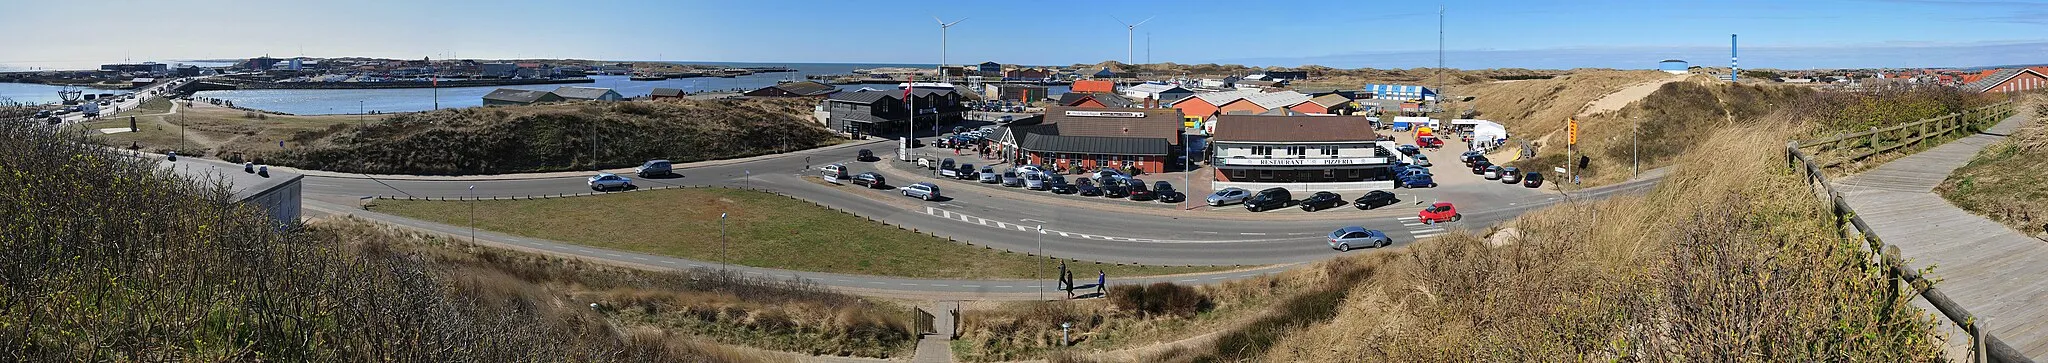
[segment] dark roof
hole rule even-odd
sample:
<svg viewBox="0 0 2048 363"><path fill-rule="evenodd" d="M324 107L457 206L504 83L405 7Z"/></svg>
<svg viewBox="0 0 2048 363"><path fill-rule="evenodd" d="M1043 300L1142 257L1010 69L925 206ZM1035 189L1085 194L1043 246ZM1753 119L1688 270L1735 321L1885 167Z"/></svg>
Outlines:
<svg viewBox="0 0 2048 363"><path fill-rule="evenodd" d="M1167 155L1169 147L1166 139L1154 138L1076 136L1054 135L1027 133L1018 146L1023 149L1039 152L1050 152L1088 154L1129 155Z"/></svg>
<svg viewBox="0 0 2048 363"><path fill-rule="evenodd" d="M546 91L500 88L484 96L482 99L523 103L533 103L539 101L553 93Z"/></svg>
<svg viewBox="0 0 2048 363"><path fill-rule="evenodd" d="M1068 106L1072 106L1084 99L1093 99L1111 108L1130 108L1138 106L1133 102L1118 95L1108 94L1098 94L1069 92L1062 94L1058 102L1059 105Z"/></svg>
<svg viewBox="0 0 2048 363"><path fill-rule="evenodd" d="M1275 116L1253 115L1221 115L1215 120L1214 141L1221 142L1359 142L1376 140L1378 136L1373 130L1370 121L1364 116Z"/></svg>
<svg viewBox="0 0 2048 363"><path fill-rule="evenodd" d="M801 82L795 82L778 84L770 87L780 89L793 95L804 96L817 96L830 94L838 90L836 87L818 82L810 81L803 81Z"/></svg>
<svg viewBox="0 0 2048 363"><path fill-rule="evenodd" d="M1124 137L1144 137L1166 139L1170 144L1178 145L1183 125L1181 115L1177 109L1111 108L1085 108L1062 106L1055 106L1048 109L1041 124L1057 126L1059 135L1074 136ZM1124 115L1143 115L1140 117L1117 117Z"/></svg>
<svg viewBox="0 0 2048 363"><path fill-rule="evenodd" d="M684 91L680 89L670 88L654 88L651 94L652 96L679 97L684 95Z"/></svg>
<svg viewBox="0 0 2048 363"><path fill-rule="evenodd" d="M902 93L898 91L858 91L854 92L841 92L830 95L829 100L866 104L872 104L883 99L900 99Z"/></svg>

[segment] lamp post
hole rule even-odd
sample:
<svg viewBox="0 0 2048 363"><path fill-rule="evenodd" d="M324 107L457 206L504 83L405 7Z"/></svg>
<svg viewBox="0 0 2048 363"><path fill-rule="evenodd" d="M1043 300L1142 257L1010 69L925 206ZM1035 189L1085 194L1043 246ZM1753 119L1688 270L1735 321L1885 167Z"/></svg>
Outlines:
<svg viewBox="0 0 2048 363"><path fill-rule="evenodd" d="M725 222L728 215L727 213L721 213L719 222L721 242L721 272L725 271L728 267L728 254Z"/></svg>
<svg viewBox="0 0 2048 363"><path fill-rule="evenodd" d="M1640 120L1638 116L1635 119L1634 127L1631 134L1632 142L1632 178L1638 176L1639 176L1639 138Z"/></svg>
<svg viewBox="0 0 2048 363"><path fill-rule="evenodd" d="M366 114L364 101L359 100L359 126L366 125L366 120L365 116Z"/></svg>
<svg viewBox="0 0 2048 363"><path fill-rule="evenodd" d="M474 222L475 218L475 204L476 200L474 191L475 186L471 184L468 188L470 199L469 218L471 244L476 243L475 231L476 231Z"/></svg>
<svg viewBox="0 0 2048 363"><path fill-rule="evenodd" d="M1042 224L1036 227L1038 234L1037 238L1038 262L1038 266L1034 272L1034 276L1041 282L1037 284L1039 288L1039 300L1044 301L1044 286L1042 276L1046 257L1043 251L1043 240L1044 232Z"/></svg>

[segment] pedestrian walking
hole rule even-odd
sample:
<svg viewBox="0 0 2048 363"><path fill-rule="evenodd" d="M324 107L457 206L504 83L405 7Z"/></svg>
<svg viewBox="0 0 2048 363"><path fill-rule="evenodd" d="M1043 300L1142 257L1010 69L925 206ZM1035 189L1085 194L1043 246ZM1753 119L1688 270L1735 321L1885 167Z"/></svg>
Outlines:
<svg viewBox="0 0 2048 363"><path fill-rule="evenodd" d="M1098 294L1102 294L1106 293L1106 274L1100 270L1098 270L1098 281L1097 286Z"/></svg>

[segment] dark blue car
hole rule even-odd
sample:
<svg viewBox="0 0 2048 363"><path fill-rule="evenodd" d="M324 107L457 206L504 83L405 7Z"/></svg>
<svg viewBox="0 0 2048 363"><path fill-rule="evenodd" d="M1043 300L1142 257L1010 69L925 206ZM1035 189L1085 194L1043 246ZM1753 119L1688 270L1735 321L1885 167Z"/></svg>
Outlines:
<svg viewBox="0 0 2048 363"><path fill-rule="evenodd" d="M1412 169L1397 175L1395 182L1395 188L1407 187L1410 188L1431 188L1437 185L1433 180L1433 176L1425 170Z"/></svg>

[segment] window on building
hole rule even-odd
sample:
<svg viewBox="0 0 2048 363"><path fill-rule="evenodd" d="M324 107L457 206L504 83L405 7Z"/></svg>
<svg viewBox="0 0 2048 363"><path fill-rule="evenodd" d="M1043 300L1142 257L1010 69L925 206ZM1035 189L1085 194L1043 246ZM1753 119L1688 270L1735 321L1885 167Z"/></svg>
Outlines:
<svg viewBox="0 0 2048 363"><path fill-rule="evenodd" d="M1336 179L1336 169L1323 169L1323 177L1326 179Z"/></svg>
<svg viewBox="0 0 2048 363"><path fill-rule="evenodd" d="M1274 178L1274 172L1271 170L1259 170L1259 180L1270 180Z"/></svg>
<svg viewBox="0 0 2048 363"><path fill-rule="evenodd" d="M1228 172L1228 177L1232 180L1242 180L1246 178L1246 173L1244 169L1230 169Z"/></svg>
<svg viewBox="0 0 2048 363"><path fill-rule="evenodd" d="M1301 156L1306 154L1307 146L1288 146L1286 150L1289 156Z"/></svg>
<svg viewBox="0 0 2048 363"><path fill-rule="evenodd" d="M1273 148L1269 146L1252 146L1251 149L1253 155L1269 156L1272 155Z"/></svg>
<svg viewBox="0 0 2048 363"><path fill-rule="evenodd" d="M1326 156L1334 156L1338 155L1339 150L1338 146L1332 145L1321 146L1320 154Z"/></svg>
<svg viewBox="0 0 2048 363"><path fill-rule="evenodd" d="M1354 180L1361 180L1363 177L1363 171L1360 169L1349 169L1349 179Z"/></svg>

